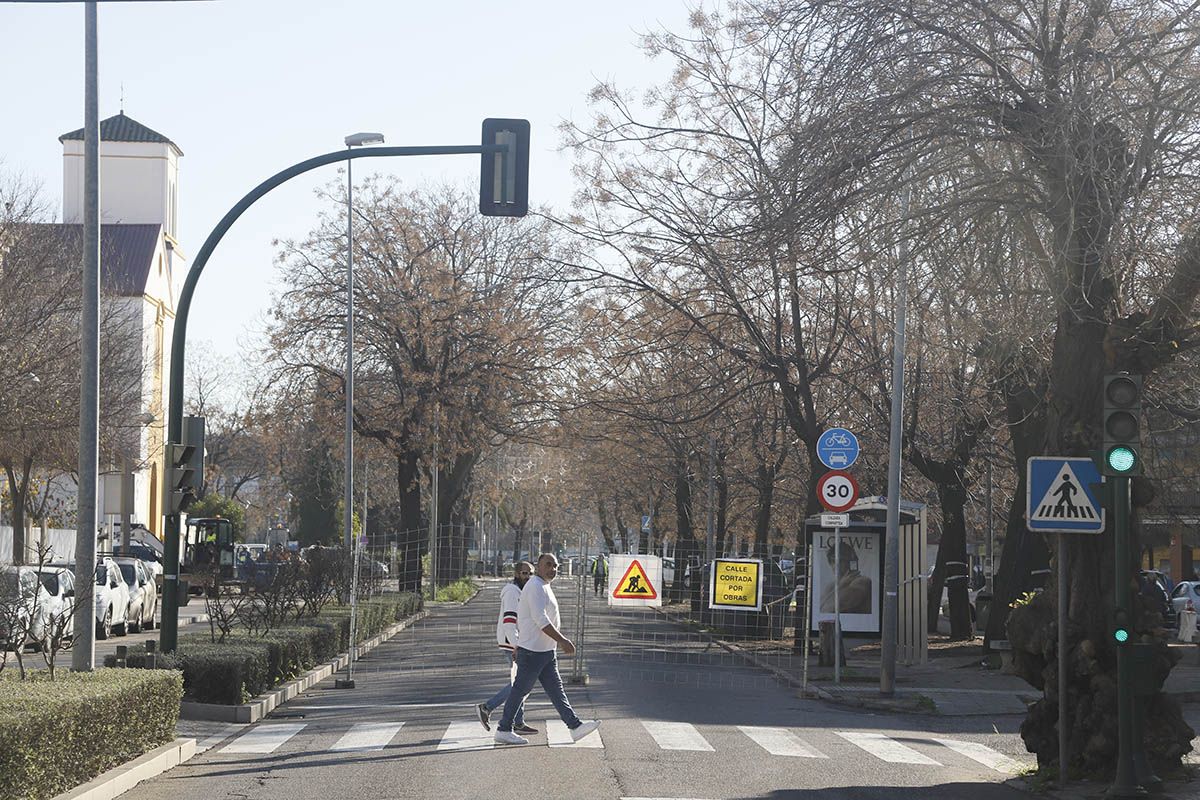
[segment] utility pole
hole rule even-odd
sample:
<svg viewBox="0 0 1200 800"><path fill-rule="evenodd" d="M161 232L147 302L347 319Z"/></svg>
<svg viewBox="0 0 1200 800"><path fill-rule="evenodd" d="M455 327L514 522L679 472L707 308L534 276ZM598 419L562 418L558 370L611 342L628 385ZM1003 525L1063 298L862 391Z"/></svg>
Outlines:
<svg viewBox="0 0 1200 800"><path fill-rule="evenodd" d="M94 579L96 562L99 399L100 206L97 13L97 2L90 0L85 5L84 219L83 226L83 281L80 343L81 364L80 414L75 575L82 576L74 609L75 640L72 647L72 671L93 671L95 658Z"/></svg>

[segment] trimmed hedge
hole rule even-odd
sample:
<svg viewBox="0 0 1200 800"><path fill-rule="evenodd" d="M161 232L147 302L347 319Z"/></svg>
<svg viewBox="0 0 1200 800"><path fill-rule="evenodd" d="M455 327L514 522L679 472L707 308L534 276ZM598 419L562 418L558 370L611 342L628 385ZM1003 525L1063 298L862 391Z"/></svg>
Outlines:
<svg viewBox="0 0 1200 800"><path fill-rule="evenodd" d="M83 783L158 746L173 741L182 693L182 676L174 670L123 670L101 669L91 673L60 672L53 682L40 676L20 682L6 673L0 676L0 796L8 800L45 800Z"/></svg>
<svg viewBox="0 0 1200 800"><path fill-rule="evenodd" d="M241 704L349 649L350 609L342 605L325 608L316 619L305 619L270 631L265 636L231 635L222 643L214 643L207 634L191 634L180 637L176 653L158 656L158 666L182 670L185 699L190 701L231 705ZM422 598L415 592L367 599L359 603L356 638L360 641L374 637L396 622L414 614L422 608ZM145 653L131 653L127 660L128 667L142 667L145 663Z"/></svg>

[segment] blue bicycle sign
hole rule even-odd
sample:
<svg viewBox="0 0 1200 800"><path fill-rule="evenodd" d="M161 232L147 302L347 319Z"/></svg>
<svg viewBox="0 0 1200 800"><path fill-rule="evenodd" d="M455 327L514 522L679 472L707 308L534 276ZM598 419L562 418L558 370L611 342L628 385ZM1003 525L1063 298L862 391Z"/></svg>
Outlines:
<svg viewBox="0 0 1200 800"><path fill-rule="evenodd" d="M817 455L822 464L831 469L847 469L854 464L858 457L860 450L858 441L854 434L843 428L831 428L822 433L817 444Z"/></svg>

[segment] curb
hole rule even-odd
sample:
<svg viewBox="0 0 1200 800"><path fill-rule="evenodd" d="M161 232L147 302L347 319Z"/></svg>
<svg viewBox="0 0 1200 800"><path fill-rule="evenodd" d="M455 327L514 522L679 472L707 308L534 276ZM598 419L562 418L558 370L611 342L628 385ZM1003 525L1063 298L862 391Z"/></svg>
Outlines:
<svg viewBox="0 0 1200 800"><path fill-rule="evenodd" d="M52 800L110 800L131 789L139 783L154 777L190 759L196 753L196 739L180 738L171 743L159 747L103 773L92 780L54 798Z"/></svg>
<svg viewBox="0 0 1200 800"><path fill-rule="evenodd" d="M344 653L334 659L275 689L256 697L248 703L237 705L227 705L181 701L180 719L221 721L247 724L256 722L279 706L345 667L349 658L349 653ZM397 623L371 639L363 642L356 649L357 656L361 656L426 616L429 611L424 610Z"/></svg>

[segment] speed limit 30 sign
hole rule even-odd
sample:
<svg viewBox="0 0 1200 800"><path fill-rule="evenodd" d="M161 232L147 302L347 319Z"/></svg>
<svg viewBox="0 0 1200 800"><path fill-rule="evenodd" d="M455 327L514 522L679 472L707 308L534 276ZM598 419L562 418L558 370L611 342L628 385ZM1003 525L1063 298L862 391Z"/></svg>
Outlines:
<svg viewBox="0 0 1200 800"><path fill-rule="evenodd" d="M849 510L857 501L859 494L859 487L852 475L846 472L834 470L829 472L822 476L817 485L817 490L820 502L828 511L836 513Z"/></svg>

